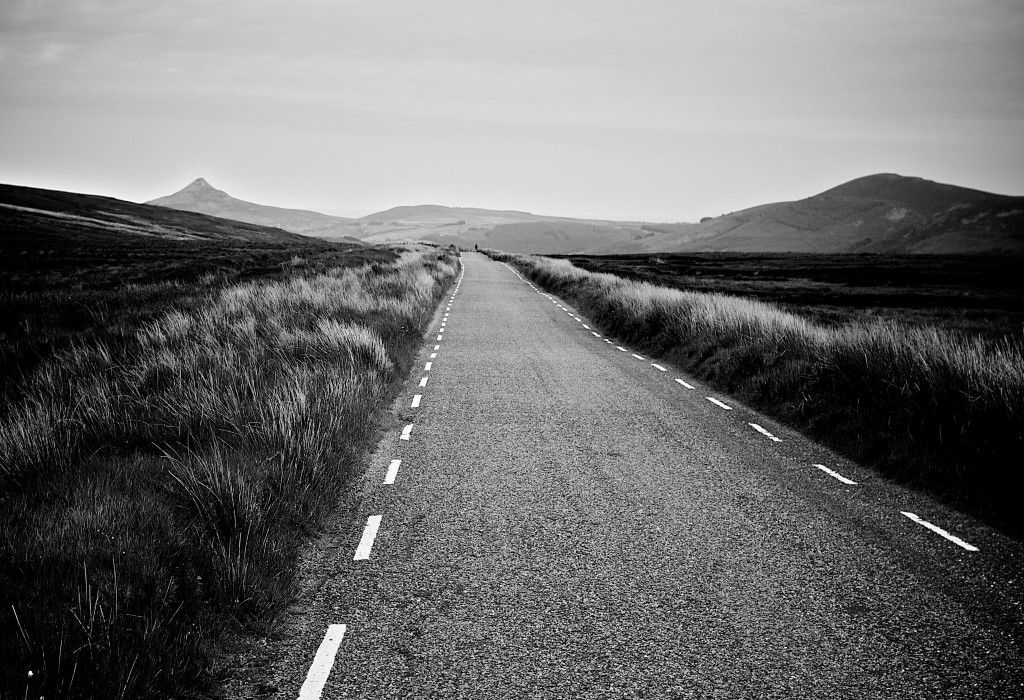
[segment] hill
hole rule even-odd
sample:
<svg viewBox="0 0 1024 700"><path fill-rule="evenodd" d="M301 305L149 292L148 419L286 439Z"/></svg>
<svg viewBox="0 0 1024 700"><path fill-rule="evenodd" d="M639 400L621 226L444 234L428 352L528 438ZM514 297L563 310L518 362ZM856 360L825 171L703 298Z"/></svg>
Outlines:
<svg viewBox="0 0 1024 700"><path fill-rule="evenodd" d="M911 254L918 253L963 253L1024 252L1024 197L1005 196L895 174L879 174L859 178L802 200L766 204L695 223L668 223L658 224L549 216L522 211L431 205L399 206L353 220L306 211L283 209L244 202L215 189L200 178L178 193L150 203L244 221L272 224L290 231L331 239L350 237L372 243L411 240L471 248L475 245L515 253L562 254L619 254L685 252L785 252L830 254L860 252Z"/></svg>
<svg viewBox="0 0 1024 700"><path fill-rule="evenodd" d="M654 236L651 232L641 230L641 225L633 222L620 222L541 215L517 210L496 210L466 207L450 207L438 205L399 206L358 219L361 229L359 237L368 242L392 241L402 239L416 239L444 245L455 245L470 248L475 245L515 252L531 252L543 254L555 254L579 252L602 253L617 252L621 249L631 252L642 250L635 242L639 239Z"/></svg>
<svg viewBox="0 0 1024 700"><path fill-rule="evenodd" d="M400 207L359 220L364 226L372 222L380 228L368 240L413 236L437 243L485 247L513 253L568 254L621 254L687 252L734 252L830 254L862 252L896 254L960 254L1024 252L1024 197L1005 196L891 173L858 178L803 200L766 204L695 223L655 224L574 219L517 212L431 206Z"/></svg>
<svg viewBox="0 0 1024 700"><path fill-rule="evenodd" d="M534 221L543 218L527 212L463 207L429 205L399 206L357 219L358 232L353 234L368 242L381 242L408 239L429 241L445 245L452 243L471 247L474 242L478 242L479 235L497 225Z"/></svg>
<svg viewBox="0 0 1024 700"><path fill-rule="evenodd" d="M311 211L276 207L253 203L235 198L223 191L212 187L204 178L198 178L181 190L173 194L151 200L147 204L184 211L188 211L265 226L277 227L294 233L330 238L344 237L353 235L352 220Z"/></svg>
<svg viewBox="0 0 1024 700"><path fill-rule="evenodd" d="M320 245L321 241L280 229L189 212L138 204L107 197L0 184L0 218L3 222L0 244L4 247L21 244L34 248L44 242L92 245L111 243L122 246L133 240L151 239L232 243L287 245Z"/></svg>
<svg viewBox="0 0 1024 700"><path fill-rule="evenodd" d="M656 242L659 252L698 252L702 251L835 253L854 252L896 253L974 253L1024 250L1024 197L1003 196L912 177L889 174L878 174L857 179L803 200L762 205L711 219L676 235L667 235Z"/></svg>

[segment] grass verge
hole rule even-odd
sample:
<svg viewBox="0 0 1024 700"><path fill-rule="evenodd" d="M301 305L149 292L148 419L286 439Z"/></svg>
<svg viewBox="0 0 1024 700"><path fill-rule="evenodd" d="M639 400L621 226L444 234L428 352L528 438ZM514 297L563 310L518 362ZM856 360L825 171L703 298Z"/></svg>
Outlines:
<svg viewBox="0 0 1024 700"><path fill-rule="evenodd" d="M374 417L409 366L437 302L457 272L457 260L445 251L417 250L390 262L229 285L190 309L165 312L113 346L97 339L72 345L39 365L0 411L0 693L9 697L178 697L202 687L210 661L226 631L257 627L281 609L291 594L293 566L299 547L337 506L349 479L372 442Z"/></svg>
<svg viewBox="0 0 1024 700"><path fill-rule="evenodd" d="M900 481L924 488L1020 537L1024 523L1019 504L1024 434L1024 357L1016 346L935 328L905 327L893 322L853 323L827 328L763 302L744 298L671 289L608 274L583 271L565 260L490 252L491 257L514 264L539 285L569 300L604 328L651 354L668 359L693 375L848 456Z"/></svg>

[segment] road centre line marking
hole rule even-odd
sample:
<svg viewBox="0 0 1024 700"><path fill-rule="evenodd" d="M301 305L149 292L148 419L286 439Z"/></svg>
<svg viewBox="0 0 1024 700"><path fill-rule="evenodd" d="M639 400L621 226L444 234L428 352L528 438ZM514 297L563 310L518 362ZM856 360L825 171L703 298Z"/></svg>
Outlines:
<svg viewBox="0 0 1024 700"><path fill-rule="evenodd" d="M627 349L621 346L616 346L618 350L622 351L623 352L627 352Z"/></svg>
<svg viewBox="0 0 1024 700"><path fill-rule="evenodd" d="M691 385L682 379L678 378L675 378L674 381L687 388L688 389L694 389L695 387Z"/></svg>
<svg viewBox="0 0 1024 700"><path fill-rule="evenodd" d="M401 459L394 459L390 462L383 484L386 485L390 485L394 484L396 478L401 464Z"/></svg>
<svg viewBox="0 0 1024 700"><path fill-rule="evenodd" d="M588 325L584 324L583 327L588 330L590 330L590 327Z"/></svg>
<svg viewBox="0 0 1024 700"><path fill-rule="evenodd" d="M858 483L844 476L821 464L814 464L813 466L843 483L849 485L856 485Z"/></svg>
<svg viewBox="0 0 1024 700"><path fill-rule="evenodd" d="M419 383L419 387L425 387L427 383L428 379L428 377L422 377Z"/></svg>
<svg viewBox="0 0 1024 700"><path fill-rule="evenodd" d="M758 432L765 436L771 440L777 442L781 442L782 440L768 431L764 428L758 424L750 422L747 423Z"/></svg>
<svg viewBox="0 0 1024 700"><path fill-rule="evenodd" d="M607 339L604 339L604 343L605 342L608 344L613 344L611 340Z"/></svg>
<svg viewBox="0 0 1024 700"><path fill-rule="evenodd" d="M434 348L435 351L439 350L440 346L441 345L435 345Z"/></svg>
<svg viewBox="0 0 1024 700"><path fill-rule="evenodd" d="M373 545L379 529L382 518L380 515L369 516L353 559L355 561L368 559L371 553Z"/></svg>
<svg viewBox="0 0 1024 700"><path fill-rule="evenodd" d="M591 331L591 334L595 337L599 338L601 337L600 334L597 333L593 331Z"/></svg>
<svg viewBox="0 0 1024 700"><path fill-rule="evenodd" d="M330 624L316 653L305 680L299 691L298 700L319 700L333 665L337 653L347 628L344 624Z"/></svg>
<svg viewBox="0 0 1024 700"><path fill-rule="evenodd" d="M732 408L719 400L713 397L706 397L707 400L717 406L726 410L732 410Z"/></svg>
<svg viewBox="0 0 1024 700"><path fill-rule="evenodd" d="M644 360L644 357L635 353L630 354L635 358L639 360Z"/></svg>
<svg viewBox="0 0 1024 700"><path fill-rule="evenodd" d="M422 399L422 395L416 393L412 399L411 408L418 408L420 405Z"/></svg>
<svg viewBox="0 0 1024 700"><path fill-rule="evenodd" d="M429 355L430 359L432 359L436 358L438 353L436 352L434 352Z"/></svg>
<svg viewBox="0 0 1024 700"><path fill-rule="evenodd" d="M432 362L428 360L425 364L424 371L430 371L432 367Z"/></svg>
<svg viewBox="0 0 1024 700"><path fill-rule="evenodd" d="M651 366L662 372L666 372L667 370L666 368L660 365L655 363L651 363Z"/></svg>
<svg viewBox="0 0 1024 700"><path fill-rule="evenodd" d="M953 535L947 531L923 519L911 512L901 511L903 515L968 551L976 552L980 550L978 548Z"/></svg>
<svg viewBox="0 0 1024 700"><path fill-rule="evenodd" d="M400 437L400 441L401 440L409 441L410 439L411 432L413 428L413 424L409 424L404 427Z"/></svg>

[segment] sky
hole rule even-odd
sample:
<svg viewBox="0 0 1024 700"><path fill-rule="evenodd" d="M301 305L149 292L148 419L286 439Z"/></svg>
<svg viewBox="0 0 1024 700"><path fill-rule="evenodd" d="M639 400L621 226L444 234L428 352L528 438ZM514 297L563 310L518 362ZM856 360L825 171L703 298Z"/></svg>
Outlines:
<svg viewBox="0 0 1024 700"><path fill-rule="evenodd" d="M399 205L428 203L514 209L567 216L654 221L690 221L772 201L800 199L859 176L888 171L1005 194L1024 195L1024 0L715 0L536 0L175 0L1 0L0 5L0 182L93 193L140 201L172 193L199 177L243 200L357 216Z"/></svg>

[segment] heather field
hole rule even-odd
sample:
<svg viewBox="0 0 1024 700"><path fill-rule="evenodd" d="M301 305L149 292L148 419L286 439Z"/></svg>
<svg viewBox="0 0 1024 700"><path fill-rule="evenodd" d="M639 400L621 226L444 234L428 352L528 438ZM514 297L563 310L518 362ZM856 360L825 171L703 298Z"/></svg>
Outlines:
<svg viewBox="0 0 1024 700"><path fill-rule="evenodd" d="M4 389L0 413L0 697L173 697L199 692L209 680L210 663L228 636L260 629L290 600L294 560L302 544L343 501L350 481L375 439L375 418L405 374L436 304L457 273L458 259L449 252L425 247L388 249L317 242L250 245L153 241L137 254L123 245L75 252L56 245L50 265L38 264L38 251L1 270L10 283L2 302L17 318L3 328Z"/></svg>
<svg viewBox="0 0 1024 700"><path fill-rule="evenodd" d="M890 321L918 327L937 327L996 340L1007 339L1024 345L1024 257L1017 255L899 255L853 254L838 255L759 253L665 253L653 255L563 256L586 271L611 273L624 278L689 291L741 296L766 302L821 325L835 327L852 322Z"/></svg>
<svg viewBox="0 0 1024 700"><path fill-rule="evenodd" d="M892 478L924 488L1018 535L1024 526L1019 507L1020 456L1024 445L1024 353L1011 324L1000 332L980 334L969 332L970 324L947 328L922 321L922 313L908 322L851 311L825 321L750 297L689 289L686 280L675 279L672 288L637 280L647 274L642 266L633 264L630 277L584 270L566 260L492 253L492 257L514 263L539 285L567 299L610 334L614 334L657 356L666 358L693 375ZM1020 285L1002 261L976 261L980 268L946 269L946 277L972 277L977 281L1001 268L1003 277L994 284ZM596 269L617 269L622 259L585 258L580 263ZM755 283L764 291L780 284L776 281Z"/></svg>

